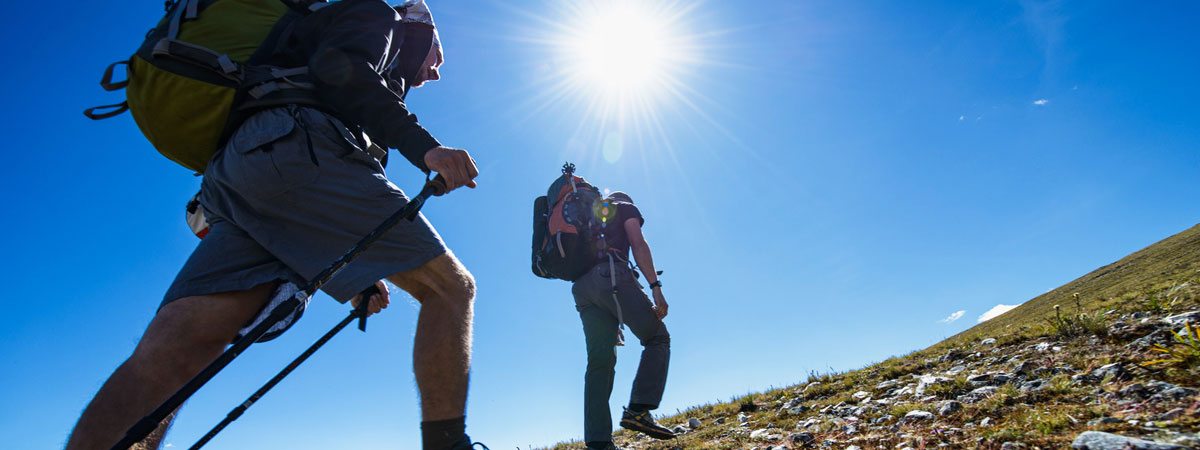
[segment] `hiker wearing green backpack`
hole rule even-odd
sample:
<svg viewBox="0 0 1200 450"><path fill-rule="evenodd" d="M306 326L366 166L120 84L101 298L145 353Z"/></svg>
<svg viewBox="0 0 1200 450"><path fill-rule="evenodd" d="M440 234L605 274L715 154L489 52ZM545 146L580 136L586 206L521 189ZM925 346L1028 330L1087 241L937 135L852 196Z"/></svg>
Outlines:
<svg viewBox="0 0 1200 450"><path fill-rule="evenodd" d="M111 82L111 70L105 77L105 88L128 87L127 101L111 114L88 113L96 119L129 110L159 152L204 176L198 202L210 227L175 279L132 355L111 375L82 414L67 444L67 449L110 449L133 425L214 360L274 298L286 298L338 257L410 200L384 174L390 147L427 175L436 171L447 193L463 186L474 188L478 170L468 151L441 146L409 111L403 99L410 89L438 79L443 56L434 22L423 0L408 0L394 8L382 0L176 0L167 4L168 13L129 62L129 82ZM414 370L421 400L423 449L430 450L468 450L476 446L464 432L475 288L473 278L423 216L399 222L320 288L339 302L368 302L371 314L389 306L385 277L422 303L414 343ZM135 448L157 449L170 422L169 418ZM364 300L359 293L372 286L379 290ZM224 143L219 148L198 145L209 140Z"/></svg>
<svg viewBox="0 0 1200 450"><path fill-rule="evenodd" d="M658 408L665 388L670 355L670 336L663 321L668 311L659 276L662 272L656 271L650 248L642 233L643 216L628 194L618 191L603 198L594 186L574 174L574 165L564 164L563 175L552 184L547 195L536 199L534 210L533 272L540 277L573 281L572 292L583 326L587 355L584 395L584 439L589 450L617 450L612 440L612 419L609 403L615 372L616 348L624 339L622 330L626 325L643 347L629 402L620 421L621 427L640 432L657 439L673 439L674 433L656 422L649 412ZM647 279L653 300L643 290L631 261Z"/></svg>

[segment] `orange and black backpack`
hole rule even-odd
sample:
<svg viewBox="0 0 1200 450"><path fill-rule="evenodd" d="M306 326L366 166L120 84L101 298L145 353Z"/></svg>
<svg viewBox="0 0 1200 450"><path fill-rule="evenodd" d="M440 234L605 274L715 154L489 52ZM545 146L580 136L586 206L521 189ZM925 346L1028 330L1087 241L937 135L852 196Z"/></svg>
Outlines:
<svg viewBox="0 0 1200 450"><path fill-rule="evenodd" d="M537 197L534 204L534 227L532 247L532 270L535 275L544 278L574 281L583 275L603 258L606 248L603 231L607 221L615 218L615 206L608 204L598 189L581 177L574 175L575 165L566 162L563 167L561 176L552 183L546 196Z"/></svg>

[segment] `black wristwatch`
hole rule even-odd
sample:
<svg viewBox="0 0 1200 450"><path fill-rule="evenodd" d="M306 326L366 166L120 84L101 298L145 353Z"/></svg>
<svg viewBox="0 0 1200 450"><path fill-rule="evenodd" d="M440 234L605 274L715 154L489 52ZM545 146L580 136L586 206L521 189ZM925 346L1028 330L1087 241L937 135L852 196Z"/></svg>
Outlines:
<svg viewBox="0 0 1200 450"><path fill-rule="evenodd" d="M657 280L654 282L649 284L649 287L652 289L656 287L662 288L662 284L661 280Z"/></svg>

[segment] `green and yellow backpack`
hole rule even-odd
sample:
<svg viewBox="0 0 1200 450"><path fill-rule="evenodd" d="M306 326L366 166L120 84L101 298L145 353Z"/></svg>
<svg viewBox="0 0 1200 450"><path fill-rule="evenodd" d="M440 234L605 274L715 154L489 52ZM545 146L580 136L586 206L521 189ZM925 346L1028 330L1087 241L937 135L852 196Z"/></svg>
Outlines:
<svg viewBox="0 0 1200 450"><path fill-rule="evenodd" d="M145 41L131 58L108 66L100 83L106 91L126 90L126 102L91 108L83 113L94 121L115 116L129 110L144 135L162 155L191 170L202 174L210 158L230 132L231 115L242 103L269 98L278 103L309 103L312 98L312 84L307 81L307 68L280 68L257 64L256 60L267 57L279 38L297 18L328 5L324 0L172 0L167 3L165 17L148 33ZM127 80L113 82L114 70L119 65L126 66Z"/></svg>

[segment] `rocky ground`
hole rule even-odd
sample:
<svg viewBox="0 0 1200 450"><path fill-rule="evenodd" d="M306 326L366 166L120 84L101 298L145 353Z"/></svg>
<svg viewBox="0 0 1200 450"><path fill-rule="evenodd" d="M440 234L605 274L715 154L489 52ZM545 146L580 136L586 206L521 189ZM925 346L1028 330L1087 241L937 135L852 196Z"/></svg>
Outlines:
<svg viewBox="0 0 1200 450"><path fill-rule="evenodd" d="M809 448L846 449L925 449L929 448L998 449L1200 449L1200 342L1187 345L1188 324L1200 325L1200 310L1195 287L1185 283L1120 308L1099 312L1065 315L1055 307L1056 316L1005 335L976 337L957 344L941 345L903 357L895 358L853 372L810 376L807 383L737 399L729 403L697 407L659 421L681 435L672 441L655 441L623 431L616 433L616 444L626 449L712 449L775 450ZM578 442L557 445L556 450L583 449ZM1172 349L1173 356L1153 350L1156 345ZM1165 357L1176 361L1146 364Z"/></svg>

